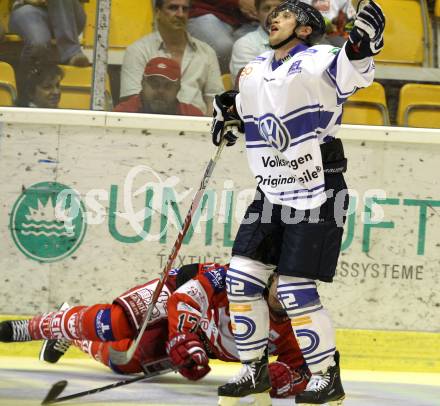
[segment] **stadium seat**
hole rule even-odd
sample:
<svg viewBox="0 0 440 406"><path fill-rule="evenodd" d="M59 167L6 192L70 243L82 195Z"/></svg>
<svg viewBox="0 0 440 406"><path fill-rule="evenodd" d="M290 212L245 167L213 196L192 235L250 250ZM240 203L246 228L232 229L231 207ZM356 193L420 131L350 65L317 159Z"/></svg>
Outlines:
<svg viewBox="0 0 440 406"><path fill-rule="evenodd" d="M10 13L9 8L9 1L0 1L0 22L3 26L6 31L8 30L8 26L9 14Z"/></svg>
<svg viewBox="0 0 440 406"><path fill-rule="evenodd" d="M385 94L385 90L381 84L377 82L373 82L373 84L367 88L360 89L355 94L350 97L344 105L342 123L345 124L368 125L390 125L389 114Z"/></svg>
<svg viewBox="0 0 440 406"><path fill-rule="evenodd" d="M5 62L0 62L0 106L14 106L15 100L17 95L16 92L16 84L14 71L11 65Z"/></svg>
<svg viewBox="0 0 440 406"><path fill-rule="evenodd" d="M61 98L59 108L70 109L75 109L86 110L90 109L92 86L92 67L77 67L66 65L59 65L63 70L65 75L61 83ZM112 106L112 102L109 77L107 73L106 78L106 106L105 110L111 110Z"/></svg>
<svg viewBox="0 0 440 406"><path fill-rule="evenodd" d="M8 33L8 26L10 10L9 9L9 1L5 0L0 0L0 22L3 26L6 32L6 36L5 37L7 42L21 42L22 40L20 36L16 34L10 33Z"/></svg>
<svg viewBox="0 0 440 406"><path fill-rule="evenodd" d="M111 5L110 30L109 35L109 48L125 48L132 43L153 30L153 9L152 0L112 0ZM83 46L93 48L94 42L96 10L97 0L91 0L83 5L87 15L87 20L85 29L83 33Z"/></svg>
<svg viewBox="0 0 440 406"><path fill-rule="evenodd" d="M440 85L420 84L406 84L400 89L399 103L397 117L397 124L402 126L433 128L440 128Z"/></svg>
<svg viewBox="0 0 440 406"><path fill-rule="evenodd" d="M436 49L437 55L437 67L440 67L440 0L436 0L434 8L434 16L435 28L437 44L437 51Z"/></svg>
<svg viewBox="0 0 440 406"><path fill-rule="evenodd" d="M228 74L224 74L221 76L223 84L225 91L232 90L233 88L232 77L230 73L226 73Z"/></svg>
<svg viewBox="0 0 440 406"><path fill-rule="evenodd" d="M432 33L426 0L377 0L387 17L384 37L385 45L381 53L374 58L377 63L407 66L430 66L432 62Z"/></svg>

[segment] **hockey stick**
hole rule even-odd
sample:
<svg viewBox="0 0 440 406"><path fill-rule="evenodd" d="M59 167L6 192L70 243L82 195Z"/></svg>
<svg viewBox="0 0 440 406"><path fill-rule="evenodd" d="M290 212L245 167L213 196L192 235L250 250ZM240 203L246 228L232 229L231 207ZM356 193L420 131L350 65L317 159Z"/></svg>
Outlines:
<svg viewBox="0 0 440 406"><path fill-rule="evenodd" d="M164 268L160 276L159 282L154 292L143 323L134 342L127 351L118 351L112 348L109 349L109 355L111 362L115 365L126 365L132 358L139 345L143 335L150 321L152 313L161 292L180 248L183 240L191 224L193 215L197 209L206 189L216 164L227 141L224 137L214 155L210 160L207 166L199 188L192 202L181 230L178 235Z"/></svg>
<svg viewBox="0 0 440 406"><path fill-rule="evenodd" d="M144 373L143 375L117 382L112 384L97 388L61 397L57 397L64 391L68 383L65 379L55 383L51 388L42 402L41 405L47 405L61 402L101 392L118 387L145 380L170 372L176 369L168 358L166 358L142 366Z"/></svg>

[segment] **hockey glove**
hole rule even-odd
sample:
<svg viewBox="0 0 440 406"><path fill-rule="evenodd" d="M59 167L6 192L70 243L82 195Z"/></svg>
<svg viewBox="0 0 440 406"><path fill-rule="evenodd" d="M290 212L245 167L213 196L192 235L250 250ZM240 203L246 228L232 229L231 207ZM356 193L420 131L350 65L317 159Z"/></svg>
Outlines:
<svg viewBox="0 0 440 406"><path fill-rule="evenodd" d="M213 103L213 119L211 129L212 140L215 146L219 146L223 138L224 138L228 141L226 145L230 146L234 145L238 138L244 131L244 124L237 112L235 106L235 98L238 92L231 90L223 93L219 95L215 96Z"/></svg>
<svg viewBox="0 0 440 406"><path fill-rule="evenodd" d="M283 362L276 361L269 364L269 372L272 388L269 395L273 398L284 398L293 396L304 391L309 380L308 375L301 370L294 370Z"/></svg>
<svg viewBox="0 0 440 406"><path fill-rule="evenodd" d="M176 335L167 342L166 347L167 352L173 364L179 368L179 372L186 378L190 380L196 380L200 379L210 372L210 370L208 357L202 343L196 334L188 333L190 334L184 334Z"/></svg>
<svg viewBox="0 0 440 406"><path fill-rule="evenodd" d="M359 11L356 17L353 28L350 33L345 49L346 49L347 57L351 60L357 60L376 55L381 51L384 45L383 35L385 27L385 17L379 5L378 5L372 0L370 0L368 4Z"/></svg>

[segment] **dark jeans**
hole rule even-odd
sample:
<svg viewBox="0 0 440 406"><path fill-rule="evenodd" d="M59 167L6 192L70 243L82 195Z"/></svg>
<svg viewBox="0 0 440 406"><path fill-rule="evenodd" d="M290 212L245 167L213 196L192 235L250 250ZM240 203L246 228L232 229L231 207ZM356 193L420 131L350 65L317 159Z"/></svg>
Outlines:
<svg viewBox="0 0 440 406"><path fill-rule="evenodd" d="M81 51L80 45L78 39L79 35L85 27L86 17L84 10L78 0L48 0L47 8L28 5L24 5L12 11L9 21L9 30L20 35L24 41L24 46L22 56L22 60L28 60L36 52L49 47L51 39L55 38L60 60L59 63L67 63L70 58Z"/></svg>

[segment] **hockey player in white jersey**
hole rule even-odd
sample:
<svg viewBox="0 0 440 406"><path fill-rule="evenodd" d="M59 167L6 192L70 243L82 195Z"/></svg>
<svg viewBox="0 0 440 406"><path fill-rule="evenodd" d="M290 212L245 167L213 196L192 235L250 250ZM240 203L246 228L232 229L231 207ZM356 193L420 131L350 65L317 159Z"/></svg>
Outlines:
<svg viewBox="0 0 440 406"><path fill-rule="evenodd" d="M373 56L382 50L385 19L379 6L371 0L358 12L350 37L341 49L325 45L316 45L325 30L323 17L316 9L298 0L288 0L280 4L268 17L267 25L271 50L254 59L244 68L239 81L239 93L230 91L216 96L214 103L214 117L211 131L214 144L219 144L223 135L233 146L239 132L244 130L249 165L258 185L255 199L249 207L237 233L227 274L228 295L235 339L243 366L238 376L218 389L219 405L235 405L242 396L253 395L260 405L270 405L270 399L266 394L270 387L267 356L268 328L268 308L261 296L270 274L277 268L279 276L278 297L290 318L303 355L313 375L305 391L296 396L296 404L320 404L341 405L345 396L340 377L339 354L336 349L334 328L329 314L320 301L316 281L332 282L340 250L348 198L344 175L347 164L341 141L335 137L341 122L343 102L358 89L369 86L374 78ZM272 259L263 261L258 255L258 247L269 240L274 253ZM240 127L228 128L228 122L240 120Z"/></svg>

